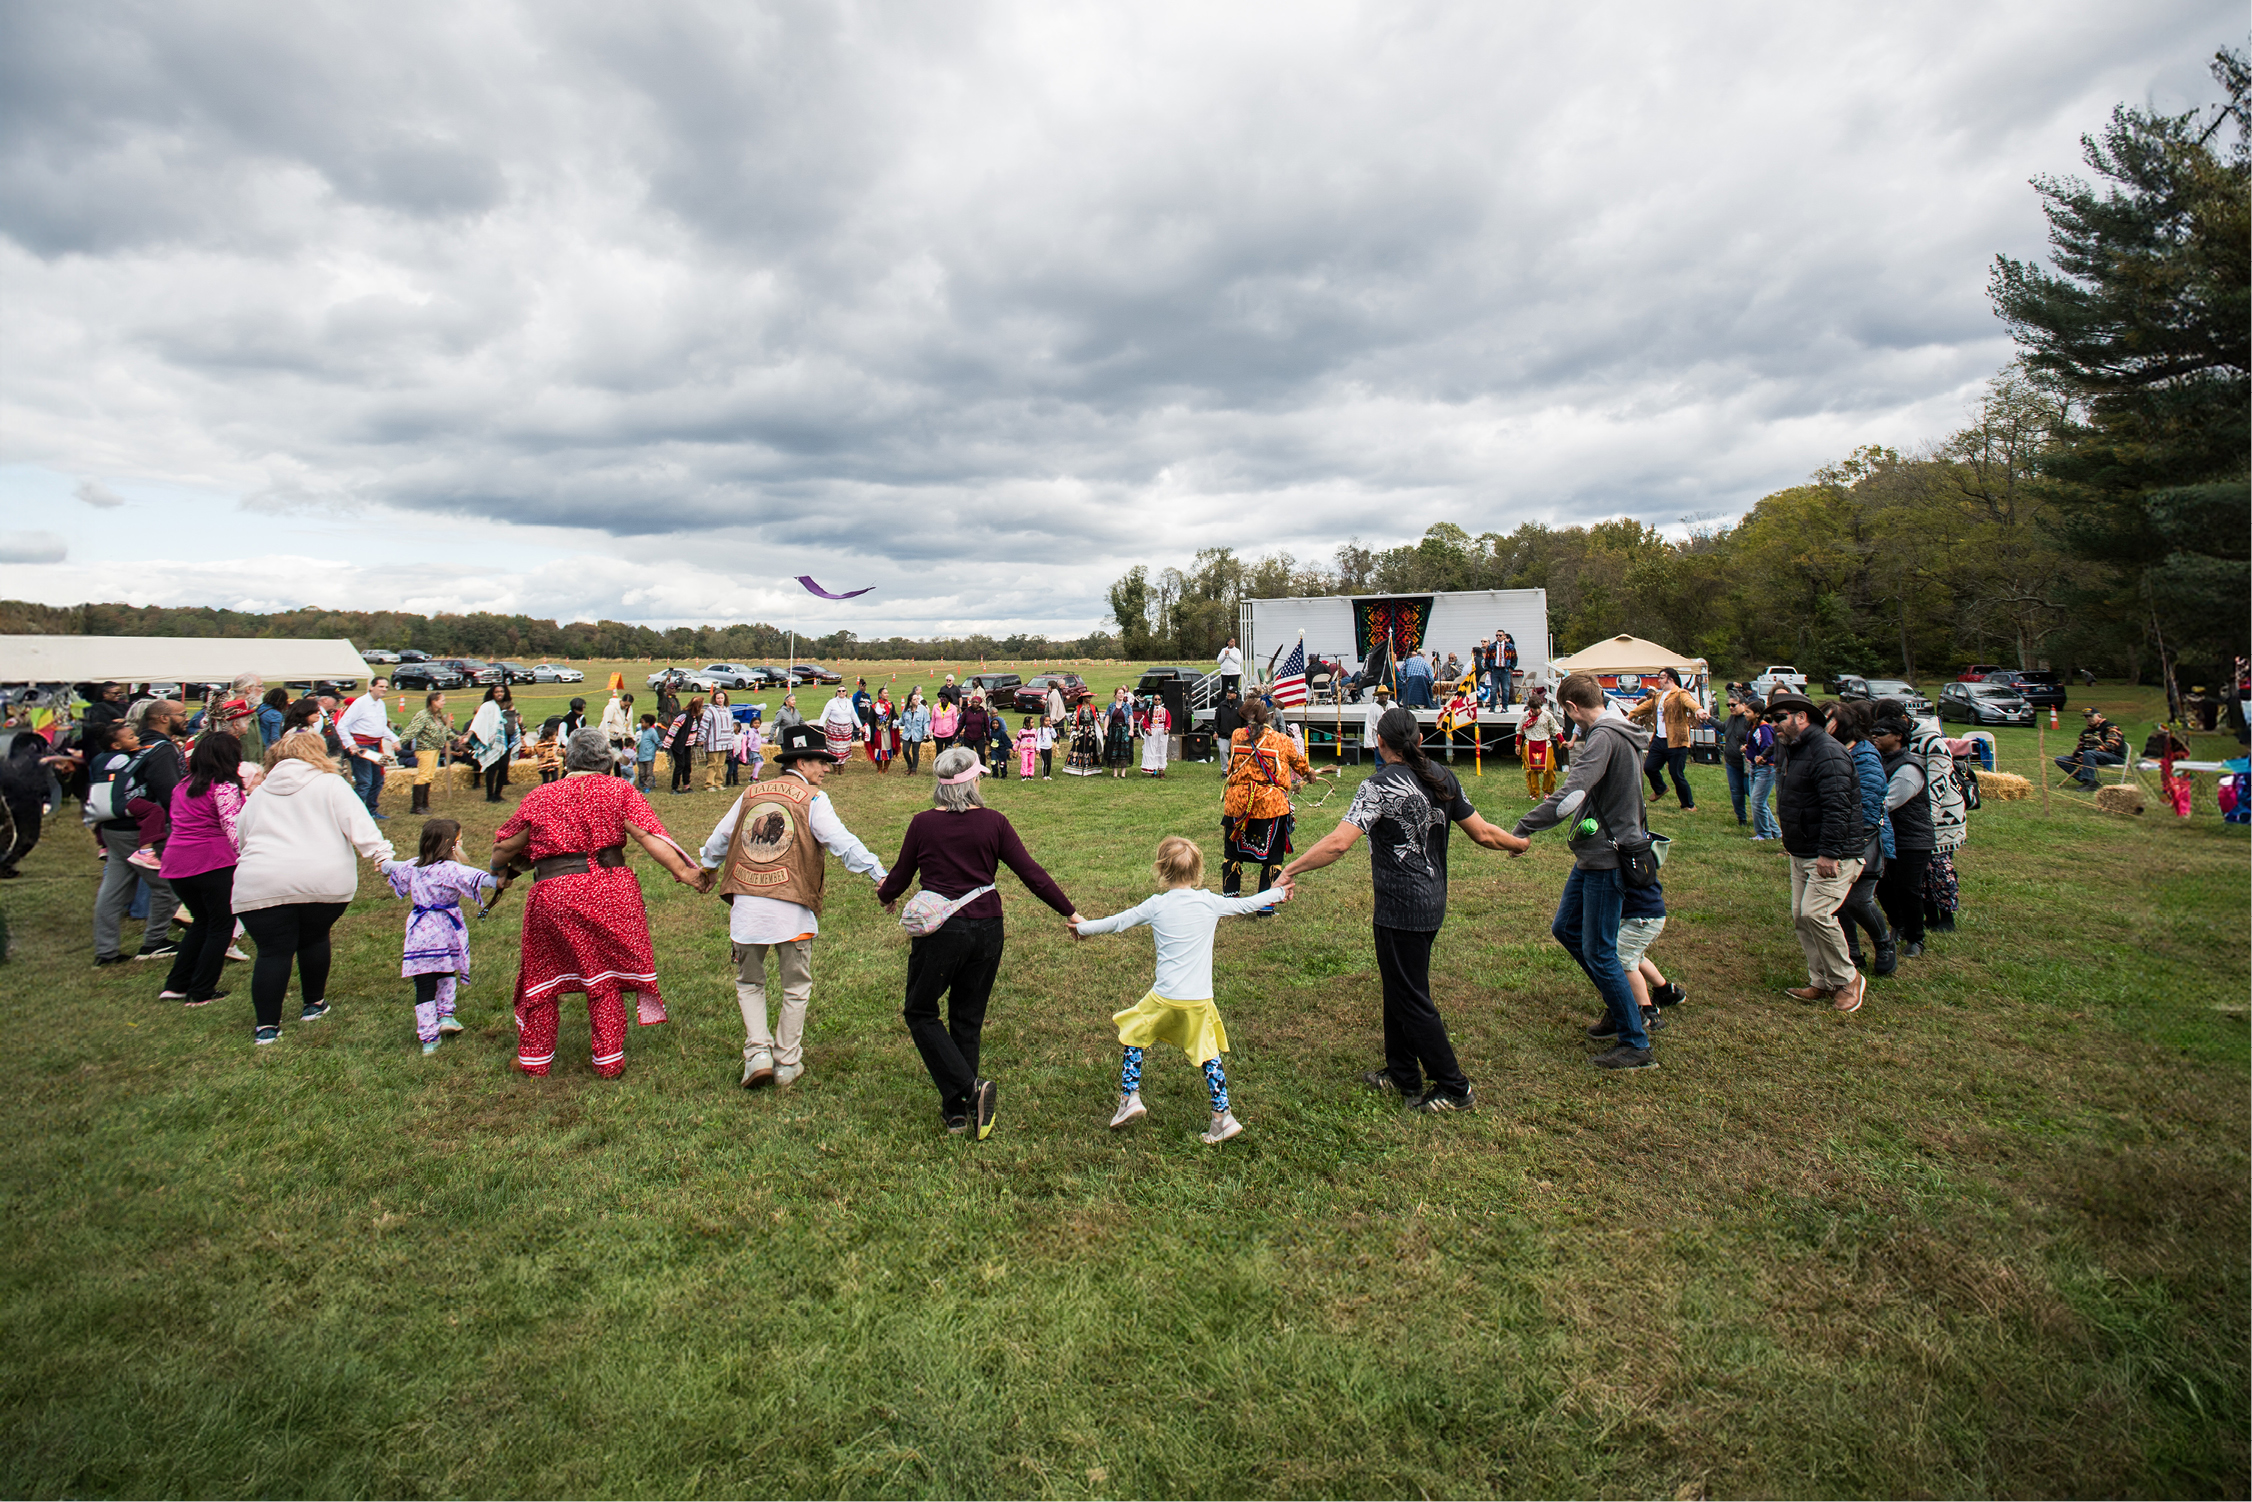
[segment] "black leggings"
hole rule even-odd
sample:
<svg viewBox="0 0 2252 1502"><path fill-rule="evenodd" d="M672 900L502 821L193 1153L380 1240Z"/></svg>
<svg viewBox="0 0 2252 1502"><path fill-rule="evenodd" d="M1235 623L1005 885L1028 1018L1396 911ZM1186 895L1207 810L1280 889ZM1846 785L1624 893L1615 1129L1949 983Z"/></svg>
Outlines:
<svg viewBox="0 0 2252 1502"><path fill-rule="evenodd" d="M1901 851L1888 861L1878 884L1878 899L1895 932L1895 942L1920 944L1925 936L1924 883L1931 856L1931 851Z"/></svg>
<svg viewBox="0 0 2252 1502"><path fill-rule="evenodd" d="M902 756L906 773L916 772L923 741L910 739L903 741Z"/></svg>
<svg viewBox="0 0 2252 1502"><path fill-rule="evenodd" d="M693 748L683 747L670 751L671 771L671 789L679 792L691 783L693 776Z"/></svg>
<svg viewBox="0 0 2252 1502"><path fill-rule="evenodd" d="M1043 778L1052 777L1052 765L1053 751L1052 747L1039 750L1039 756L1041 771Z"/></svg>
<svg viewBox="0 0 2252 1502"><path fill-rule="evenodd" d="M942 1116L962 1114L979 1075L982 1026L1004 947L1003 919L972 919L956 915L934 933L911 939L903 1017L940 1097ZM939 1000L947 997L947 1019L940 1023Z"/></svg>
<svg viewBox="0 0 2252 1502"><path fill-rule="evenodd" d="M1887 924L1876 895L1880 877L1865 876L1854 883L1837 915L1850 947L1856 947L1856 928L1866 931L1874 944L1881 945L1891 942Z"/></svg>
<svg viewBox="0 0 2252 1502"><path fill-rule="evenodd" d="M183 993L190 1001L204 1001L212 998L225 962L225 953L232 941L234 918L231 908L231 891L235 867L231 865L212 871L170 879L171 887L194 919L170 969L165 990Z"/></svg>
<svg viewBox="0 0 2252 1502"><path fill-rule="evenodd" d="M483 779L487 801L501 801L500 788L506 785L508 757L505 753L484 770Z"/></svg>
<svg viewBox="0 0 2252 1502"><path fill-rule="evenodd" d="M302 999L309 1003L324 1000L331 960L330 930L346 909L347 903L300 903L255 909L238 915L257 949L252 978L252 999L258 1026L278 1026L293 961L298 972Z"/></svg>

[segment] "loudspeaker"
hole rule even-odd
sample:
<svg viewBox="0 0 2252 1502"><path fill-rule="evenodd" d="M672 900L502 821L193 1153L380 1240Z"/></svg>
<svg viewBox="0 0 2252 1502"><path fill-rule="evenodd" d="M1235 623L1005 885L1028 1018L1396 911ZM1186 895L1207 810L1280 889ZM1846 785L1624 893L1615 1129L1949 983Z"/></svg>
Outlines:
<svg viewBox="0 0 2252 1502"><path fill-rule="evenodd" d="M1185 702L1184 680L1173 678L1162 684L1157 692L1157 696L1166 709L1173 725L1185 725L1189 723Z"/></svg>
<svg viewBox="0 0 2252 1502"><path fill-rule="evenodd" d="M1181 757L1184 761L1209 762L1215 757L1215 738L1209 731L1189 731L1181 736Z"/></svg>

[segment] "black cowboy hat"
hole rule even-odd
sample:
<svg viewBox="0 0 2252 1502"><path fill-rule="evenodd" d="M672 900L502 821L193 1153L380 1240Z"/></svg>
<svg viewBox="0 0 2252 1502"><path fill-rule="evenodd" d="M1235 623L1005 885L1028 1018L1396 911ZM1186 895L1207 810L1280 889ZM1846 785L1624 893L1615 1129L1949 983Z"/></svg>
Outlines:
<svg viewBox="0 0 2252 1502"><path fill-rule="evenodd" d="M784 763L808 757L818 757L833 763L842 760L827 748L825 735L810 725L800 723L783 727L780 733L778 747L771 754L771 759Z"/></svg>
<svg viewBox="0 0 2252 1502"><path fill-rule="evenodd" d="M1818 707L1812 700L1801 694L1779 691L1769 698L1764 707L1764 713L1770 717L1780 713L1803 712L1811 716L1819 713Z"/></svg>

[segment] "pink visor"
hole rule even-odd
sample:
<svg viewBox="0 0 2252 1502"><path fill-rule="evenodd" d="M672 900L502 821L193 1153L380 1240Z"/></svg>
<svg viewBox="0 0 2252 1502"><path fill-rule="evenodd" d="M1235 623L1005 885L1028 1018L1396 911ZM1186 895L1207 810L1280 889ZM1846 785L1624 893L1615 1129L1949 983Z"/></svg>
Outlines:
<svg viewBox="0 0 2252 1502"><path fill-rule="evenodd" d="M951 777L940 777L937 783L942 786L959 784L973 781L985 774L986 770L982 764L973 764L969 770Z"/></svg>

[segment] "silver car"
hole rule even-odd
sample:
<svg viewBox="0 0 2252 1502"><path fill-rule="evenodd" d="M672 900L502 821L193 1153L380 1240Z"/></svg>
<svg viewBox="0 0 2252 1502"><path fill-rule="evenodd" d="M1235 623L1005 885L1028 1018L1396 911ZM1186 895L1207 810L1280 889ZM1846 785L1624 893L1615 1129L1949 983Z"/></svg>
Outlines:
<svg viewBox="0 0 2252 1502"><path fill-rule="evenodd" d="M534 665L531 671L534 683L576 683L585 681L583 670L544 663Z"/></svg>

